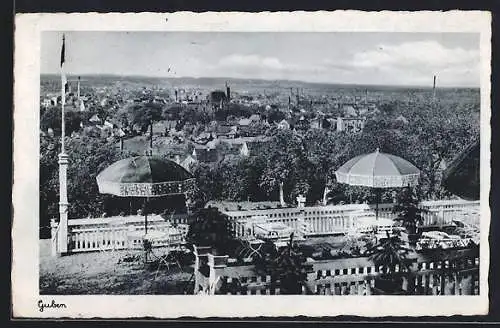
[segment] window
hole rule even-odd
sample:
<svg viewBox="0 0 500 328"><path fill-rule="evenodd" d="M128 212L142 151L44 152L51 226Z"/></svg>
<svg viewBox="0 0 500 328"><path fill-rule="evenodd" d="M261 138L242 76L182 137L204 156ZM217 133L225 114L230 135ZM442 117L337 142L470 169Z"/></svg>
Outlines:
<svg viewBox="0 0 500 328"><path fill-rule="evenodd" d="M351 274L356 274L356 268L351 268Z"/></svg>
<svg viewBox="0 0 500 328"><path fill-rule="evenodd" d="M340 270L339 269L335 269L334 273L335 271L335 275L340 275Z"/></svg>
<svg viewBox="0 0 500 328"><path fill-rule="evenodd" d="M364 273L364 267L360 267L359 269L359 273L362 274Z"/></svg>
<svg viewBox="0 0 500 328"><path fill-rule="evenodd" d="M371 273L372 269L372 267L367 267L367 272L368 274Z"/></svg>
<svg viewBox="0 0 500 328"><path fill-rule="evenodd" d="M343 274L346 275L348 274L348 269L343 269Z"/></svg>

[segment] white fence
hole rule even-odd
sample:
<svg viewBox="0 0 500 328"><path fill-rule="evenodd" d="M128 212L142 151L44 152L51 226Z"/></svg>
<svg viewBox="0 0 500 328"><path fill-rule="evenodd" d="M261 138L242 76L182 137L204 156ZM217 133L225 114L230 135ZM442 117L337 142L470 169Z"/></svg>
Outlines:
<svg viewBox="0 0 500 328"><path fill-rule="evenodd" d="M234 231L237 237L244 236L249 233L245 229L247 224L254 217L258 217L267 216L267 222L276 222L283 223L295 229L302 225L306 225L308 229L307 235L311 236L341 234L353 229L356 224L356 216L363 214L369 215L373 215L374 211L374 205L362 204L348 204L342 205L319 206L298 208L285 208L254 210L234 211L228 211L224 212L231 219ZM449 200L442 200L438 201L425 201L421 203L423 220L422 227L440 227L452 224L452 221L460 217L461 213L468 212L472 213L479 212L479 201ZM393 208L394 204L379 204L379 218L393 219L397 216L393 212Z"/></svg>
<svg viewBox="0 0 500 328"><path fill-rule="evenodd" d="M453 256L438 254L431 256L418 254L413 258L413 262L407 270L396 265L394 272L402 274L403 280L400 287L411 295L479 295L479 255L477 251L471 249L454 251ZM375 291L376 281L380 274L389 272L387 267L375 265L368 257L329 260L309 261L312 266L312 272L308 273L306 283L310 293L318 295L370 295ZM195 268L196 277L195 286L206 290L210 283L219 280L224 281L226 285L235 284L228 290L213 290L213 293L223 293L239 295L273 295L280 294L279 282L273 281L269 275L259 276L252 265L236 266L227 266L227 257L203 254L206 259L203 260L210 268L206 277L199 270L199 259ZM307 293L305 288L302 293Z"/></svg>
<svg viewBox="0 0 500 328"><path fill-rule="evenodd" d="M128 217L94 218L69 220L68 227L68 251L72 253L81 252L97 251L116 250L130 248L143 243L142 237L145 233L145 221L143 216L130 216ZM188 227L185 223L178 223L174 228L170 222L166 222L162 217L155 215L148 217L148 232L163 232L165 237L152 240L152 246L162 246L182 243L187 233ZM58 236L58 226L53 223L53 234L52 238L53 254L57 253L55 247ZM177 221L184 222L179 217Z"/></svg>
<svg viewBox="0 0 500 328"><path fill-rule="evenodd" d="M230 219L236 236L240 237L248 234L246 230L247 224L254 216L267 216L267 222L277 222L285 224L301 232L301 235L310 236L327 235L345 233L356 224L354 213L366 212L372 214L375 206L366 204L347 204L343 205L320 206L296 208L286 208L240 211L230 211L224 212ZM129 234L131 227L137 231L144 231L144 216L130 216L124 217L73 219L68 220L68 234L67 239L69 252L81 252L111 249L123 249L127 247L129 242L140 242L131 240ZM456 218L463 217L463 213L479 213L479 201L447 200L440 201L424 201L421 205L425 210L423 227L433 227L449 225ZM186 215L172 215L167 222L158 215L148 216L148 230L167 232L175 239L178 232L185 237L188 229ZM396 216L391 212L394 204L379 204L379 217L392 219ZM52 239L53 253L57 253L57 245L60 233L57 223L52 222ZM155 243L159 245L166 244L172 241L167 240ZM176 231L171 230L171 223L176 224Z"/></svg>

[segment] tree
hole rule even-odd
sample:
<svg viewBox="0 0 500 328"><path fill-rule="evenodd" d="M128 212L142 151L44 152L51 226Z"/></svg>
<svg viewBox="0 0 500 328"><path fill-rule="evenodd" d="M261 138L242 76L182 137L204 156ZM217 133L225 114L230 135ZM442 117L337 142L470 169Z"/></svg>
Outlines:
<svg viewBox="0 0 500 328"><path fill-rule="evenodd" d="M234 251L234 243L233 232L228 217L222 213L216 208L205 208L199 210L189 218L189 230L186 239L189 243L198 246L208 246L213 247L216 253L225 255Z"/></svg>
<svg viewBox="0 0 500 328"><path fill-rule="evenodd" d="M261 178L260 185L267 191L268 195L278 188L285 188L288 190L292 190L295 184L308 167L302 142L299 136L295 135L293 131L282 130L277 132L270 143L270 148L267 160L266 168ZM280 189L280 194L283 192Z"/></svg>
<svg viewBox="0 0 500 328"><path fill-rule="evenodd" d="M401 222L402 226L407 230L411 244L416 243L416 237L418 225L423 223L423 215L424 210L420 208L418 199L415 192L409 187L406 187L402 192L398 194L397 201L393 209L393 213L397 214L395 220Z"/></svg>
<svg viewBox="0 0 500 328"><path fill-rule="evenodd" d="M40 119L40 129L46 132L50 128L59 135L61 134L61 123L62 117L61 108L57 107L49 107L43 114ZM65 132L67 136L71 135L71 133L80 129L80 124L82 121L82 115L80 112L70 111L65 111Z"/></svg>
<svg viewBox="0 0 500 328"><path fill-rule="evenodd" d="M310 176L307 178L311 187L307 198L313 201L322 199L326 189L329 188L333 190L334 172L339 167L348 159L348 153L349 149L344 142L344 134L318 129L314 129L308 131L304 136L303 140L305 152L309 165Z"/></svg>
<svg viewBox="0 0 500 328"><path fill-rule="evenodd" d="M255 268L258 274L265 275L270 275L272 281L279 280L280 294L291 295L297 295L302 294L302 289L307 287L307 274L312 270L311 266L307 264L306 258L300 250L298 246L293 239L294 235L292 232L288 245L276 251L274 244L266 244L264 248L263 256L257 260Z"/></svg>
<svg viewBox="0 0 500 328"><path fill-rule="evenodd" d="M148 128L153 122L161 120L162 117L163 105L159 103L151 102L145 102L141 103L135 103L127 107L126 108L127 115L129 122L131 126L135 125L139 126L142 132L146 132Z"/></svg>
<svg viewBox="0 0 500 328"><path fill-rule="evenodd" d="M478 122L470 118L471 114L458 109L447 107L449 106L441 103L430 104L424 103L414 110L419 112L419 116L414 117L412 122L407 129L407 133L411 136L407 149L408 153L407 158L413 161L415 165L422 170L422 191L425 197L430 199L441 198L447 194L441 186L441 173L443 164L452 160L459 151L472 142L478 135L478 130L472 122Z"/></svg>
<svg viewBox="0 0 500 328"><path fill-rule="evenodd" d="M387 271L380 274L378 281L382 282L385 286L384 290L389 288L389 292L393 292L402 288L400 284L402 278L410 268L410 259L408 258L409 250L401 239L399 235L390 236L388 232L386 238L381 238L376 245L372 249L368 250L370 260L374 262L375 265L384 267ZM398 272L395 271L396 265L399 266Z"/></svg>
<svg viewBox="0 0 500 328"><path fill-rule="evenodd" d="M386 238L381 238L375 247L370 250L370 260L374 262L377 265L382 265L387 267L389 273L393 272L396 265L404 268L407 264L407 258L409 251L404 242L399 235L390 236L388 232Z"/></svg>
<svg viewBox="0 0 500 328"><path fill-rule="evenodd" d="M58 175L58 153L60 152L59 145L59 138L47 137L40 137L40 154L39 197L40 201L39 205L40 215L40 237L46 237L50 236L50 226L49 228L50 219L58 217L58 206L59 198L58 188L59 184Z"/></svg>
<svg viewBox="0 0 500 328"><path fill-rule="evenodd" d="M69 211L70 218L80 218L89 215L96 217L104 212L112 214L113 208L107 208L106 203L112 196L100 194L96 180L96 176L107 167L119 159L126 157L126 154L121 154L114 144L101 138L96 138L85 136L69 139L67 143L69 159L68 174L68 200L70 204Z"/></svg>
<svg viewBox="0 0 500 328"><path fill-rule="evenodd" d="M89 215L96 217L105 212L113 211L113 208L107 207L107 202L112 196L99 194L96 178L97 174L103 169L126 154L121 155L115 145L103 139L86 136L75 138L66 138L66 152L69 156L69 162L67 175L68 181L68 198L69 206L68 213L70 219L85 217ZM40 144L40 227L46 227L51 219L58 217L59 188L58 161L58 155L60 151L60 138L43 137Z"/></svg>
<svg viewBox="0 0 500 328"><path fill-rule="evenodd" d="M222 199L223 187L222 182L219 178L219 175L216 169L215 169L210 165L205 163L199 162L194 167L192 172L197 182L198 188L205 201Z"/></svg>

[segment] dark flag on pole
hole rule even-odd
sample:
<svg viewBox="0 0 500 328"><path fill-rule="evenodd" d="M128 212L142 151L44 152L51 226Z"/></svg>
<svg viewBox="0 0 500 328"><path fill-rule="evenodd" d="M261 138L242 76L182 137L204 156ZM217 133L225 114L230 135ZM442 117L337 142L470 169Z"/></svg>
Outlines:
<svg viewBox="0 0 500 328"><path fill-rule="evenodd" d="M61 71L61 86L62 102L64 105L65 101L65 95L68 90L68 84L66 76L64 69L65 57L65 37L63 33L62 45L61 52L61 59L60 63Z"/></svg>

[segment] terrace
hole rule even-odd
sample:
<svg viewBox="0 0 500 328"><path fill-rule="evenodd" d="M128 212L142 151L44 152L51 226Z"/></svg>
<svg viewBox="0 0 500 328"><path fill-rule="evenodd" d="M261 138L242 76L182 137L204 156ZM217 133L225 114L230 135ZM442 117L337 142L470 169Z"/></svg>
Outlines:
<svg viewBox="0 0 500 328"><path fill-rule="evenodd" d="M68 249L70 256L54 257L47 256L55 250L58 241L57 224L53 221L53 238L49 241L44 241L40 258L40 283L41 293L72 294L84 293L107 294L139 294L144 293L177 294L197 292L220 293L236 281L245 281L244 286L238 293L279 293L279 287L267 277L257 276L254 267L255 261L259 256L264 241L272 241L279 248L285 246L291 232L296 232L298 247L312 267L313 272L308 274L308 293L343 295L352 287L352 292L368 294L378 293L373 272L384 272L367 257L367 250L374 245L374 235L371 230L371 206L364 204L355 204L293 208L270 208L252 209L251 203L243 207L249 209L225 212L233 226L240 247L234 247L234 252L221 257L213 255L211 250L207 250L193 261L192 255L186 254L186 261L177 266L146 265L130 256L131 251L140 256L140 250L129 245L139 245L142 241L129 238L131 227L137 231L143 229L144 217L138 216L69 220L68 231L69 240ZM445 287L434 288L437 282L429 285L432 274L437 276L438 264L431 265L434 271L426 272L432 263L443 263L452 257L459 267L462 260L455 258L461 254L466 264L458 280L464 278L468 287L460 287L453 293L476 293L478 262L477 254L479 202L454 200L448 201L423 202L421 206L431 209L421 229L435 231L445 227L449 235L439 234L441 239L431 237L437 233L425 234L410 255L413 260L411 277L412 293L418 292L441 293ZM152 245L160 252L174 244L182 244L189 228L186 215L175 215L166 220L157 214L148 218L150 230L164 233L168 237ZM382 204L380 223L384 226L391 227L391 204ZM352 234L353 223L359 233ZM105 284L99 282L104 277L109 281ZM217 284L209 288L218 279Z"/></svg>

